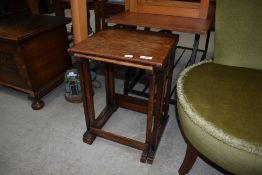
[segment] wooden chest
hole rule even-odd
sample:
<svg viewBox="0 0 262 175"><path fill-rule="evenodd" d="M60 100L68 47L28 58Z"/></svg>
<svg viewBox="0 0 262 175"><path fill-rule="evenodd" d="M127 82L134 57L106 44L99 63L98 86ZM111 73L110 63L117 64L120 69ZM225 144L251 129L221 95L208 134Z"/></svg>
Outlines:
<svg viewBox="0 0 262 175"><path fill-rule="evenodd" d="M71 63L69 55L67 53L68 43L65 25L68 21L66 19L50 16L29 16L25 17L17 17L0 20L0 84L8 86L24 92L28 93L30 97L34 99L32 106L33 109L41 109L44 105L40 98L63 81L64 74L65 70L71 67Z"/></svg>

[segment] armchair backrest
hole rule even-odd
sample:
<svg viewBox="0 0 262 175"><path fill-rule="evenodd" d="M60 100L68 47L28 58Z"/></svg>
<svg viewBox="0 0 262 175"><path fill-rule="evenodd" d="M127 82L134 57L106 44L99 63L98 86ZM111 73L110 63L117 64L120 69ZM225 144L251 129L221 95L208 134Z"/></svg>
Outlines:
<svg viewBox="0 0 262 175"><path fill-rule="evenodd" d="M215 35L215 55L214 62L220 64L242 67L245 67L258 69L262 69L262 0L216 0L216 12Z"/></svg>

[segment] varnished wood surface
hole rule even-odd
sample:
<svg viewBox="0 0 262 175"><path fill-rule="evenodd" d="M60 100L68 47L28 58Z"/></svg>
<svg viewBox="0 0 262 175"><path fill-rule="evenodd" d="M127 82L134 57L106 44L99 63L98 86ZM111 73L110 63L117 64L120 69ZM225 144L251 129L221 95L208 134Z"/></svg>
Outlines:
<svg viewBox="0 0 262 175"><path fill-rule="evenodd" d="M39 9L38 1L34 0L26 0L31 12L31 14L38 15L40 14Z"/></svg>
<svg viewBox="0 0 262 175"><path fill-rule="evenodd" d="M136 98L138 97L134 97L120 94L116 94L116 102L117 106L122 107L120 108L124 108L146 114L148 110L147 101L147 100Z"/></svg>
<svg viewBox="0 0 262 175"><path fill-rule="evenodd" d="M23 40L23 39L27 38L27 39L31 36L33 36L42 32L44 32L60 26L69 22L69 20L55 17L42 15L37 15L39 16L18 16L10 18L1 19L0 22L0 40L17 41Z"/></svg>
<svg viewBox="0 0 262 175"><path fill-rule="evenodd" d="M10 21L5 20L1 20L0 24L5 24L0 26L0 84L2 84L30 94L34 101L32 105L33 109L41 109L45 103L39 100L39 99L62 82L63 82L64 74L65 70L71 67L71 62L67 50L68 46L67 35L65 25L66 20L55 17L34 18L33 21L31 17L26 18L21 16L16 18L11 18ZM39 21L35 20L36 19L44 19ZM46 19L51 19L50 22ZM15 28L21 26L21 28Z"/></svg>
<svg viewBox="0 0 262 175"><path fill-rule="evenodd" d="M79 71L81 75L81 88L83 96L83 104L87 129L83 137L84 143L92 144L94 140L97 136L135 148L143 150L140 161L146 163L152 164L162 135L168 118L168 108L166 108L166 98L169 97L169 92L172 78L174 54L178 39L178 35L167 34L132 30L121 30L105 30L93 35L88 39L77 44L69 50L81 64ZM102 130L103 126L113 113L119 107L128 109L147 114L146 131L146 137L144 143L136 140L112 133ZM114 80L114 65L123 65L147 70L150 77L150 91L148 100L140 98L115 93ZM105 66L105 79L106 101L106 106L99 115L95 118L94 101L92 91L92 83L90 77L89 64L89 60L94 60L103 62ZM143 56L152 56L153 60L144 60L138 57ZM124 58L125 54L133 55L133 58Z"/></svg>
<svg viewBox="0 0 262 175"><path fill-rule="evenodd" d="M18 15L29 14L30 12L29 7L27 5L26 0L0 0L0 18L4 18L13 15Z"/></svg>
<svg viewBox="0 0 262 175"><path fill-rule="evenodd" d="M187 144L187 148L185 156L182 164L179 169L179 171L178 171L180 175L183 175L188 174L195 162L198 156L198 153L196 149L189 143Z"/></svg>
<svg viewBox="0 0 262 175"><path fill-rule="evenodd" d="M214 12L215 8L213 3L210 6L209 14L207 19L198 19L194 18L184 17L165 15L152 14L142 13L136 13L126 12L116 15L115 15L110 18L106 19L106 22L109 23L119 24L126 25L139 26L151 28L162 29L180 32L193 33L195 34L206 35L212 23L214 16Z"/></svg>
<svg viewBox="0 0 262 175"><path fill-rule="evenodd" d="M130 4L130 12L139 13L147 13L151 14L168 15L175 16L188 17L202 19L206 19L208 14L208 11L210 0L191 1L173 0L140 0L138 1L131 1Z"/></svg>
<svg viewBox="0 0 262 175"><path fill-rule="evenodd" d="M83 41L72 48L68 49L71 53L75 53L87 55L96 56L107 58L111 58L117 60L133 63L141 63L145 65L153 66L157 66L161 67L164 63L169 52L169 49L173 47L178 41L178 36L176 35L155 33L153 32L133 31L127 30L117 30L107 30L99 32L95 34L87 40ZM142 59L141 60L140 56L147 56L152 57L152 60ZM133 55L133 58L129 59L124 57L126 55Z"/></svg>
<svg viewBox="0 0 262 175"><path fill-rule="evenodd" d="M163 1L155 0L143 0L143 2L144 4L160 6L165 6L170 7L174 6L184 8L182 7L187 8L199 8L200 4L199 2L201 1L195 1L197 2L193 1L194 2L190 1L176 0L161 0Z"/></svg>
<svg viewBox="0 0 262 175"><path fill-rule="evenodd" d="M122 136L112 133L99 129L97 129L93 127L91 127L90 130L90 132L100 137L125 145L141 150L147 150L149 146L146 144L142 142L132 139Z"/></svg>
<svg viewBox="0 0 262 175"><path fill-rule="evenodd" d="M134 63L130 63L130 61L126 60L120 60L109 58L100 57L96 56L92 56L81 54L75 53L74 56L77 57L77 61L78 59L78 58L91 60L103 62L108 63L119 65L123 66L134 67L141 69L147 70L149 72L153 72L154 70L155 69L151 66L146 65L142 64Z"/></svg>
<svg viewBox="0 0 262 175"><path fill-rule="evenodd" d="M72 17L72 22L74 30L73 29L74 37L74 42L77 43L78 43L84 40L88 37L88 30L87 17L87 13L88 5L86 4L86 0L70 0L71 11Z"/></svg>

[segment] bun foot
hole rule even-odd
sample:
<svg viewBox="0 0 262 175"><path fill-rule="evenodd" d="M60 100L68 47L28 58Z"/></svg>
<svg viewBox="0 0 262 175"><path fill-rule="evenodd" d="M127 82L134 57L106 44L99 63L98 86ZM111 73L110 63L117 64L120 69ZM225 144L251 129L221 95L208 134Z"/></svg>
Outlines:
<svg viewBox="0 0 262 175"><path fill-rule="evenodd" d="M32 109L37 110L39 110L43 108L45 104L43 101L38 99L39 100L35 100L32 104L32 106L31 104Z"/></svg>

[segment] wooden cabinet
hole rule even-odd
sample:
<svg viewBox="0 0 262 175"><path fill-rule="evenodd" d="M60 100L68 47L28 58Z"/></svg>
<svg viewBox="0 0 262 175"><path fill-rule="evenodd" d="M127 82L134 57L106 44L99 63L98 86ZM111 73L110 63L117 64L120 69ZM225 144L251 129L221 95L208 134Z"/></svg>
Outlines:
<svg viewBox="0 0 262 175"><path fill-rule="evenodd" d="M130 12L141 13L147 13L165 15L179 16L186 17L197 18L206 19L208 14L208 9L210 1L211 0L129 0L130 6L129 4Z"/></svg>
<svg viewBox="0 0 262 175"><path fill-rule="evenodd" d="M34 101L32 104L32 108L39 109L43 107L45 103L40 100L40 98L63 81L64 74L65 70L71 67L71 61L67 52L68 45L67 36L65 25L68 21L62 18L47 16L41 16L23 17L19 17L9 18L0 20L0 84L8 86L27 93Z"/></svg>

